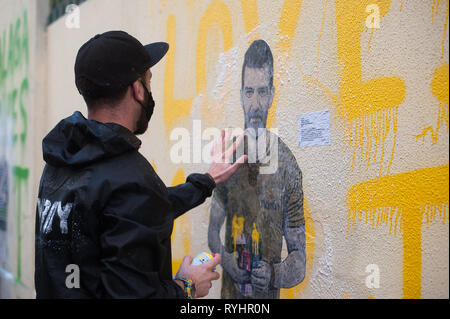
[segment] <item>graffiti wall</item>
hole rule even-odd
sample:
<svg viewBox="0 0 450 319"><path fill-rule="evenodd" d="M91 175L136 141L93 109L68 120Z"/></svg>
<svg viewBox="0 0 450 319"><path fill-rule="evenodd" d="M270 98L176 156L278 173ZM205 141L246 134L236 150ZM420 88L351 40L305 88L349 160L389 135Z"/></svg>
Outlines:
<svg viewBox="0 0 450 319"><path fill-rule="evenodd" d="M208 166L203 156L212 139L211 128L243 129L248 133L244 149L255 160L242 167L230 181L216 189L211 200L176 220L172 240L174 273L186 254L195 255L203 251L222 252L221 280L214 283L210 298L448 298L449 274L449 105L448 0L278 0L213 0L207 1L179 0L117 1L112 7L107 0L89 0L79 6L79 27L71 27L63 17L48 27L48 69L48 111L47 130L76 110L88 113L74 85L73 65L77 49L94 34L114 29L123 29L144 42L167 41L171 47L164 60L152 69L152 90L156 108L141 150L168 186L179 184L192 172L205 172ZM15 77L2 102L16 100L15 113L2 110L2 126L9 122L10 131L3 130L2 141L10 134L11 146L20 158L22 145L27 137L21 101L29 94L26 79L26 53L15 63ZM3 156L0 160L0 216L7 216L15 178L26 176L26 167ZM17 48L24 48L23 32L20 27ZM17 18L24 25L24 11Z"/></svg>
<svg viewBox="0 0 450 319"><path fill-rule="evenodd" d="M2 1L2 18L0 24L0 297L33 297L33 251L34 239L32 233L34 222L32 217L33 197L36 192L33 188L35 166L41 166L37 158L33 158L36 142L38 138L35 123L36 119L34 111L35 101L40 95L34 92L36 79L34 71L36 46L33 42L36 38L36 16L37 10L34 3L23 1Z"/></svg>

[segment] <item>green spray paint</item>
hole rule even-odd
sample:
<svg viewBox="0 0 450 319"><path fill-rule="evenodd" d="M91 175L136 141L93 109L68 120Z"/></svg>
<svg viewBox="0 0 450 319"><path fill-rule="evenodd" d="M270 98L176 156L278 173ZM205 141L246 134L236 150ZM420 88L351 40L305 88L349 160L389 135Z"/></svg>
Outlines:
<svg viewBox="0 0 450 319"><path fill-rule="evenodd" d="M7 130L6 123L12 122L11 132L3 132L4 136L11 137L11 143L7 141L6 146L12 145L11 149L1 150L0 156L5 155L9 167L12 167L12 189L14 190L7 200L15 203L15 209L17 224L17 265L15 282L20 284L22 276L22 255L21 251L22 245L22 227L21 227L23 203L27 203L27 196L29 189L28 184L30 172L24 163L26 156L27 130L28 125L27 106L30 91L29 74L29 42L28 17L27 12L25 9L22 14L10 24L7 30L0 31L0 130ZM7 212L7 208L1 211L0 213L4 215L14 212Z"/></svg>
<svg viewBox="0 0 450 319"><path fill-rule="evenodd" d="M23 192L22 186L27 187L28 183L29 173L29 169L16 166L13 173L14 177L14 186L16 191L17 217L17 272L16 283L21 283L21 226L22 204L21 206L22 200L22 196Z"/></svg>

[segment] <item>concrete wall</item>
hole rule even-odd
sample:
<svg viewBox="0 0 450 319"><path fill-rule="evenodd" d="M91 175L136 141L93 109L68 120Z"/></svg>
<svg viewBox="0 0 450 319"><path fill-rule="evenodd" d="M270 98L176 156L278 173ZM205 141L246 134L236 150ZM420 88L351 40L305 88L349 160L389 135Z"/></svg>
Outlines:
<svg viewBox="0 0 450 319"><path fill-rule="evenodd" d="M449 298L449 214L448 56L448 1L430 0L320 0L242 0L195 1L191 0L141 0L125 1L90 0L80 5L80 28L68 28L64 17L47 27L46 58L47 103L37 103L38 71L42 64L36 61L38 54L36 38L41 36L33 27L39 14L35 2L7 1L8 23L3 18L0 27L2 32L28 11L29 39L29 62L13 71L13 78L2 84L1 142L0 160L6 161L9 173L7 227L9 258L1 260L4 269L24 283L28 294L13 293L12 296L30 296L33 255L32 242L35 196L42 164L39 139L60 120L78 110L87 115L86 108L75 87L73 65L78 48L95 34L114 29L123 29L145 43L166 40L170 45L170 51L163 61L153 68L152 90L156 108L147 133L141 137L143 144L141 150L167 185L178 184L190 173L207 171L206 163L174 163L167 159L175 142L169 138L175 128L186 128L193 134L194 120L201 120L202 130L209 127L243 127L244 117L240 96L242 63L248 46L254 39L265 39L274 55L274 81L275 93L266 126L275 130L294 155L302 172L306 231L306 276L302 283L290 289L281 289L280 298ZM184 255L208 251L208 231L211 200L176 221L173 238L174 266L178 267ZM317 146L305 146L299 142L299 118L317 111L328 111L329 126L319 126L329 132L329 140ZM28 74L27 126L40 121L45 129L29 128L25 141L20 137L24 130L20 103L15 105L16 115L4 111L9 91L20 86ZM13 173L23 173L29 171L28 187L20 186ZM216 281L210 294L211 298L221 298L221 283ZM10 142L11 135L18 134L17 142ZM282 257L288 256L285 243ZM226 234L223 228L220 235L224 241Z"/></svg>

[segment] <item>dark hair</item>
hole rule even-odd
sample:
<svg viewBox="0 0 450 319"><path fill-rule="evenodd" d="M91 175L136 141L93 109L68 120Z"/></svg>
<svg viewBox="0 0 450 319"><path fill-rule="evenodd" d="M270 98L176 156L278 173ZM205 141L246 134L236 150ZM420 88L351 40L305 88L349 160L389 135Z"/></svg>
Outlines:
<svg viewBox="0 0 450 319"><path fill-rule="evenodd" d="M273 86L273 56L269 46L265 41L260 39L261 40L256 40L250 45L245 54L242 70L242 83L241 87L245 86L244 85L244 77L245 67L254 68L267 68L269 73L270 88Z"/></svg>
<svg viewBox="0 0 450 319"><path fill-rule="evenodd" d="M123 99L126 93L129 86L130 85L113 90L109 90L105 88L101 87L90 81L87 79L83 78L79 80L79 85L84 88L82 95L87 105L88 109L93 109L98 103L107 104L114 104L119 101ZM91 92L97 92L94 94Z"/></svg>

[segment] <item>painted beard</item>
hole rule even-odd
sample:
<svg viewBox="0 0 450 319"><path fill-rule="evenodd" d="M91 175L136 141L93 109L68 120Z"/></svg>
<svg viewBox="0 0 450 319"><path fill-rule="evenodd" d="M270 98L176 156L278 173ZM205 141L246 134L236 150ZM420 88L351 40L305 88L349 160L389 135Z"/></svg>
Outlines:
<svg viewBox="0 0 450 319"><path fill-rule="evenodd" d="M258 138L259 134L258 130L261 129L265 129L266 127L267 113L263 115L263 112L259 110L255 110L257 111L250 111L250 112L246 114L245 125L245 129L249 131L249 132L254 138Z"/></svg>

